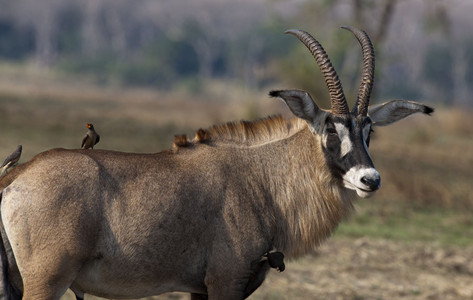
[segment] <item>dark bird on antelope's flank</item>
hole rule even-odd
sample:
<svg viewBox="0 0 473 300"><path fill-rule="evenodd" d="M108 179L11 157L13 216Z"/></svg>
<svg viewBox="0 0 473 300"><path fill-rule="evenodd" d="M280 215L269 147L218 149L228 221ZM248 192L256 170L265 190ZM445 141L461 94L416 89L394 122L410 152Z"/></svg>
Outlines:
<svg viewBox="0 0 473 300"><path fill-rule="evenodd" d="M88 130L86 134L82 140L81 148L83 149L87 149L92 148L93 150L94 145L95 145L100 141L100 137L95 130L93 124L91 124L87 123L87 126Z"/></svg>
<svg viewBox="0 0 473 300"><path fill-rule="evenodd" d="M270 252L266 254L270 267L273 268L277 269L279 272L283 272L285 270L284 255L282 252Z"/></svg>
<svg viewBox="0 0 473 300"><path fill-rule="evenodd" d="M16 163L18 162L21 156L22 150L22 145L19 145L16 150L12 153L5 159L3 163L0 167L0 177L1 177L6 173L7 169L11 167Z"/></svg>

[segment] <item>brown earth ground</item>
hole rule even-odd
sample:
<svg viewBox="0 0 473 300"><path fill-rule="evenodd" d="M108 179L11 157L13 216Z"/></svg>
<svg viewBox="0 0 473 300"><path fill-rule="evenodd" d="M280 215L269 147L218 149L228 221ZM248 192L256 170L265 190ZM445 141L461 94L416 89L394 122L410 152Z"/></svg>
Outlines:
<svg viewBox="0 0 473 300"><path fill-rule="evenodd" d="M360 239L333 239L322 246L316 255L310 256L288 265L287 274L278 274L273 272L263 287L253 299L473 299L473 248L466 249L454 248L441 248L424 244L411 244L399 243L388 240L373 240L362 238Z"/></svg>
<svg viewBox="0 0 473 300"><path fill-rule="evenodd" d="M316 253L286 264L286 270L282 273L272 270L264 284L249 299L257 300L322 299L352 300L373 299L427 299L432 300L439 299L473 299L473 247L442 247L426 243L408 243L382 239L374 239L362 238L356 239L340 237L335 237L322 245ZM187 294L173 293L156 297L146 298L155 300L190 299ZM75 299L69 291L63 300ZM87 295L85 299L101 299Z"/></svg>

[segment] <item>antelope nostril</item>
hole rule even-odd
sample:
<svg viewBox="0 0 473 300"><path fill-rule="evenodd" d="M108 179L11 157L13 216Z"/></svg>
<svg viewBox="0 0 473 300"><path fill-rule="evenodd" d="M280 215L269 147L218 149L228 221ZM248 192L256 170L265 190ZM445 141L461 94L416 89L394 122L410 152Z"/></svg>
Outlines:
<svg viewBox="0 0 473 300"><path fill-rule="evenodd" d="M378 176L373 177L369 176L365 176L360 179L360 180L363 184L367 186L372 190L377 190L380 186L380 177Z"/></svg>

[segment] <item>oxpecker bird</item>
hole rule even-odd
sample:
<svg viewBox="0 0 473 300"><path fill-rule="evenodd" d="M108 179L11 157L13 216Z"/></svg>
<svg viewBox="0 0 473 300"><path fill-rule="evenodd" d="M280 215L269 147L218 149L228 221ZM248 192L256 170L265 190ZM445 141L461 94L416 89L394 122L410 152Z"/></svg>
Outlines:
<svg viewBox="0 0 473 300"><path fill-rule="evenodd" d="M271 268L275 268L276 269L280 272L282 272L285 270L284 255L282 252L269 252L266 254L268 261L268 262Z"/></svg>
<svg viewBox="0 0 473 300"><path fill-rule="evenodd" d="M93 124L91 124L87 123L87 126L88 130L86 134L82 140L81 148L83 149L87 149L92 148L93 150L94 145L95 145L100 141L100 137L95 130Z"/></svg>
<svg viewBox="0 0 473 300"><path fill-rule="evenodd" d="M11 167L16 163L18 162L21 156L22 150L22 145L18 145L17 149L6 158L3 163L0 167L0 177L1 177L6 173L7 169Z"/></svg>

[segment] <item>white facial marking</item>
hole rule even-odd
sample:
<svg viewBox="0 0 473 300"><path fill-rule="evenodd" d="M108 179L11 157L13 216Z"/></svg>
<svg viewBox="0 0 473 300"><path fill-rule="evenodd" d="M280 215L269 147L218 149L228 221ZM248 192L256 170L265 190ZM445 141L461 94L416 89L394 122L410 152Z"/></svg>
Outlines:
<svg viewBox="0 0 473 300"><path fill-rule="evenodd" d="M343 124L339 123L334 123L336 131L337 131L339 138L341 142L341 157L343 157L349 153L353 148L352 143L349 136L349 130Z"/></svg>
<svg viewBox="0 0 473 300"><path fill-rule="evenodd" d="M380 183L377 189L373 190L368 186L362 182L362 178L367 178L375 180L380 180L380 176L377 170L373 168L356 166L349 169L343 177L344 186L349 189L355 190L360 197L365 198L372 196L380 186Z"/></svg>

